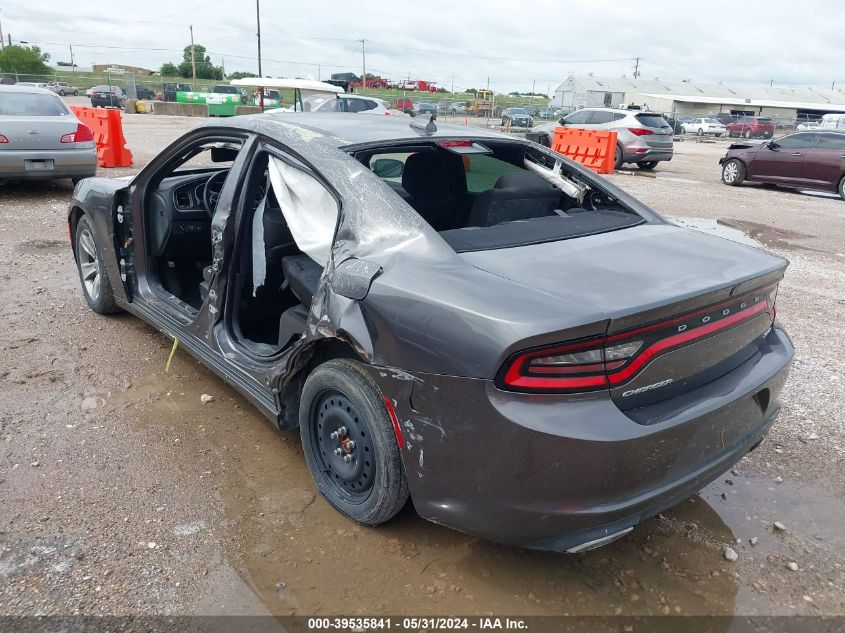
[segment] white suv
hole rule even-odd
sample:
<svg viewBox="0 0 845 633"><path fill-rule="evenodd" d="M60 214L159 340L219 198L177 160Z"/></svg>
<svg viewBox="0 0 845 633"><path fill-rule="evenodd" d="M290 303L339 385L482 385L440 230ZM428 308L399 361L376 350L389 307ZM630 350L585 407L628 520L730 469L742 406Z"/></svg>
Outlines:
<svg viewBox="0 0 845 633"><path fill-rule="evenodd" d="M540 143L551 145L554 129L561 126L576 128L607 130L617 132L617 144L615 162L616 170L624 163L635 163L639 168L649 170L655 168L658 162L671 160L673 156L673 143L672 128L660 114L654 112L609 108L586 108L576 111L554 123L547 123L535 127L531 132L540 134Z"/></svg>

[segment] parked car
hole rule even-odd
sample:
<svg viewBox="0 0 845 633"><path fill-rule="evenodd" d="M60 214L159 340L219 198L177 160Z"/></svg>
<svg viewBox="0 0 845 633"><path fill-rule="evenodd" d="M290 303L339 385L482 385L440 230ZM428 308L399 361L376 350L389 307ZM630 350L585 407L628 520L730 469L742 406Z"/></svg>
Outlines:
<svg viewBox="0 0 845 633"><path fill-rule="evenodd" d="M464 114L466 111L466 103L462 101L457 101L452 103L450 112L453 116L455 115Z"/></svg>
<svg viewBox="0 0 845 633"><path fill-rule="evenodd" d="M544 144L550 144L555 128L560 126L589 129L603 129L617 131L617 145L615 157L615 169L619 168L625 163L635 163L640 169L649 170L654 169L659 162L671 160L673 155L673 141L672 128L660 114L651 112L626 109L598 108L583 108L561 119L556 123L541 124L533 129L533 133L545 133Z"/></svg>
<svg viewBox="0 0 845 633"><path fill-rule="evenodd" d="M509 107L502 112L501 121L502 126L511 125L509 126L529 127L533 126L533 119L526 109L519 107Z"/></svg>
<svg viewBox="0 0 845 633"><path fill-rule="evenodd" d="M540 109L538 113L538 117L544 119L549 119L554 118L557 109L550 107L546 107Z"/></svg>
<svg viewBox="0 0 845 633"><path fill-rule="evenodd" d="M832 113L828 114L824 114L820 120L820 127L826 129L845 129L845 114L837 113Z"/></svg>
<svg viewBox="0 0 845 633"><path fill-rule="evenodd" d="M70 95L77 96L79 93L79 89L75 87L71 86L65 82L56 82L54 83L48 84L48 88L52 91L61 96L65 96Z"/></svg>
<svg viewBox="0 0 845 633"><path fill-rule="evenodd" d="M191 85L186 83L164 83L162 93L163 91L164 101L172 102L176 100L176 92L191 92L193 89Z"/></svg>
<svg viewBox="0 0 845 633"><path fill-rule="evenodd" d="M774 133L774 124L771 118L767 117L749 116L743 116L725 126L730 137L741 137L750 138L754 137L771 138Z"/></svg>
<svg viewBox="0 0 845 633"><path fill-rule="evenodd" d="M722 166L722 182L736 187L746 181L761 182L794 188L836 192L845 200L845 130L839 131L818 129L814 131L802 131L768 142L754 144L742 142L732 144L720 162Z"/></svg>
<svg viewBox="0 0 845 633"><path fill-rule="evenodd" d="M437 113L446 115L452 113L452 105L453 101L450 99L441 99L436 105Z"/></svg>
<svg viewBox="0 0 845 633"><path fill-rule="evenodd" d="M47 179L70 178L75 183L96 173L97 157L93 134L89 128L81 123L58 95L47 89L18 85L12 86L0 85L0 179Z"/></svg>
<svg viewBox="0 0 845 633"><path fill-rule="evenodd" d="M136 84L136 91L137 99L142 100L153 100L156 96L155 92L151 89L141 84Z"/></svg>
<svg viewBox="0 0 845 633"><path fill-rule="evenodd" d="M378 98L355 94L345 93L340 93L307 97L303 102L303 108L309 112L344 112L383 115L388 114L389 104L383 100ZM286 111L276 110L274 114L286 114Z"/></svg>
<svg viewBox="0 0 845 633"><path fill-rule="evenodd" d="M797 124L796 129L799 131L817 130L817 129L821 128L821 121L811 121L807 120Z"/></svg>
<svg viewBox="0 0 845 633"><path fill-rule="evenodd" d="M436 114L436 107L434 104L427 102L420 102L414 105L414 110L417 115L424 114Z"/></svg>
<svg viewBox="0 0 845 633"><path fill-rule="evenodd" d="M394 108L408 114L414 113L414 105L413 101L409 98L403 97L398 97L395 101Z"/></svg>
<svg viewBox="0 0 845 633"><path fill-rule="evenodd" d="M528 113L528 115L534 118L538 117L540 109L538 106L532 105L524 105L520 107Z"/></svg>
<svg viewBox="0 0 845 633"><path fill-rule="evenodd" d="M237 95L242 105L246 105L248 101L248 98L244 90L236 86L226 85L215 85L212 89L212 93L219 94Z"/></svg>
<svg viewBox="0 0 845 633"><path fill-rule="evenodd" d="M48 84L43 82L17 82L15 85L23 87L32 87L42 89L49 89Z"/></svg>
<svg viewBox="0 0 845 633"><path fill-rule="evenodd" d="M98 314L126 310L179 340L180 346L229 382L281 429L299 429L305 461L325 501L358 523L374 526L390 519L412 499L414 509L428 520L502 543L556 551L584 551L623 536L636 524L692 496L760 443L776 417L794 348L775 316L775 294L788 262L772 253L672 224L618 187L535 142L478 128L379 116L357 127L346 114L292 115L232 118L204 124L176 140L132 179L86 179L70 200L68 222L85 301ZM113 334L132 326L121 319L102 329L81 320L79 337ZM208 167L184 170L183 162L208 155Z"/></svg>
<svg viewBox="0 0 845 633"><path fill-rule="evenodd" d="M90 97L92 107L112 107L122 109L124 105L125 95L122 89L116 86L96 86Z"/></svg>
<svg viewBox="0 0 845 633"><path fill-rule="evenodd" d="M681 134L691 133L699 136L708 135L712 135L719 137L726 133L726 128L718 119L706 117L699 117L681 124Z"/></svg>

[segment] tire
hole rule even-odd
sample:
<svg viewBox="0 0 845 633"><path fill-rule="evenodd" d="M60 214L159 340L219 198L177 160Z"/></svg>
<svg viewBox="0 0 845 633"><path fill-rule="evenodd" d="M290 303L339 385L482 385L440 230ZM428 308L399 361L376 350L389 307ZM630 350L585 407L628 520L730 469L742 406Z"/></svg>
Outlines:
<svg viewBox="0 0 845 633"><path fill-rule="evenodd" d="M624 162L623 157L623 152L621 146L617 145L615 156L614 165L614 169L617 170L621 168Z"/></svg>
<svg viewBox="0 0 845 633"><path fill-rule="evenodd" d="M716 133L713 135L717 138L720 138L722 135L722 133Z"/></svg>
<svg viewBox="0 0 845 633"><path fill-rule="evenodd" d="M686 129L683 125L681 128L681 134L686 134Z"/></svg>
<svg viewBox="0 0 845 633"><path fill-rule="evenodd" d="M843 178L839 181L838 188L838 192L840 196L844 201L845 199L845 176L843 176Z"/></svg>
<svg viewBox="0 0 845 633"><path fill-rule="evenodd" d="M731 186L740 186L744 181L746 173L744 164L739 159L730 159L723 164L722 175L722 182Z"/></svg>
<svg viewBox="0 0 845 633"><path fill-rule="evenodd" d="M374 526L388 521L400 511L407 501L409 494L400 451L392 422L381 393L357 361L335 358L317 367L306 380L300 402L300 433L307 465L320 492L327 501L344 515L361 524ZM331 437L340 428L346 429L341 438ZM350 440L355 443L350 450L346 448ZM343 460L351 455L349 463Z"/></svg>
<svg viewBox="0 0 845 633"><path fill-rule="evenodd" d="M659 161L644 161L637 164L638 168L644 170L653 170L657 165Z"/></svg>
<svg viewBox="0 0 845 633"><path fill-rule="evenodd" d="M697 136L703 136L704 132L703 133L703 129L699 128L697 131Z"/></svg>
<svg viewBox="0 0 845 633"><path fill-rule="evenodd" d="M82 287L84 297L90 309L99 314L110 314L120 311L115 302L113 292L107 275L103 269L101 252L94 238L94 232L88 220L87 216L83 215L78 222L74 238L75 248L75 257Z"/></svg>
<svg viewBox="0 0 845 633"><path fill-rule="evenodd" d="M78 96L79 93L78 90L74 90L73 92L73 96Z"/></svg>
<svg viewBox="0 0 845 633"><path fill-rule="evenodd" d="M746 129L743 135L744 135L745 138L748 139L752 138L752 132L750 129Z"/></svg>

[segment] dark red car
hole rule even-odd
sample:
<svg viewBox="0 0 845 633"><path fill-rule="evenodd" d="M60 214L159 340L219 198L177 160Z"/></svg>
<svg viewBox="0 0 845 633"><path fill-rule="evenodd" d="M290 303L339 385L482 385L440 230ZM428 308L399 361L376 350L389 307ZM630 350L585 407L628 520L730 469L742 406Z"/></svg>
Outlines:
<svg viewBox="0 0 845 633"><path fill-rule="evenodd" d="M737 120L729 123L726 126L729 137L738 137L742 136L746 138L759 137L766 138L770 138L774 135L775 126L773 121L770 117L744 116Z"/></svg>
<svg viewBox="0 0 845 633"><path fill-rule="evenodd" d="M799 132L772 141L761 143L746 143L740 142L730 145L726 154L719 162L722 166L722 182L734 186L742 184L745 180L775 184L788 187L836 192L845 200L845 130Z"/></svg>
<svg viewBox="0 0 845 633"><path fill-rule="evenodd" d="M396 109L409 114L414 112L414 104L412 100L408 98L404 97L398 97L395 102L394 108Z"/></svg>

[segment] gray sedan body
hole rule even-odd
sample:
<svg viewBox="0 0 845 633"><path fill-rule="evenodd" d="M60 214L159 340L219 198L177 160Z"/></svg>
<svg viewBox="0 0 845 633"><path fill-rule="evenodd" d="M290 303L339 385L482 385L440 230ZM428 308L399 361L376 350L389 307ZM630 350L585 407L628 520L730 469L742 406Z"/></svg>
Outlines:
<svg viewBox="0 0 845 633"><path fill-rule="evenodd" d="M96 147L90 130L82 125L60 97L49 90L34 87L0 86L0 179L46 179L69 178L76 180L95 175L97 164Z"/></svg>
<svg viewBox="0 0 845 633"><path fill-rule="evenodd" d="M694 494L759 444L780 411L780 395L794 350L774 317L775 291L788 262L763 251L673 225L611 183L538 144L480 129L430 123L423 126L395 118L309 113L235 118L202 126L174 143L132 180L90 179L76 189L69 213L70 231L92 238L97 247L77 258L107 279L116 305L156 325L233 385L282 429L320 422L304 400L311 377L338 357L364 371L377 403L392 414L397 459L415 508L426 519L503 543L559 551L578 551L613 540L650 516ZM337 204L338 213L324 236L331 245L324 266L299 253L296 270L282 262L285 280L272 286L296 304L275 319L279 344L260 356L244 347L238 306L255 296L252 286L237 290L251 261L272 258L270 243L249 238L262 188L251 189L250 172L263 182L264 164L247 167L267 151L288 167L313 176ZM194 242L206 272L202 299L191 306L164 289L159 271ZM169 170L194 147L209 143L241 146L231 166L185 174ZM337 447L338 469L355 467L357 458ZM318 481L321 492L340 510L352 516L343 502ZM177 195L186 182L200 193ZM213 199L202 191L214 184Z"/></svg>

